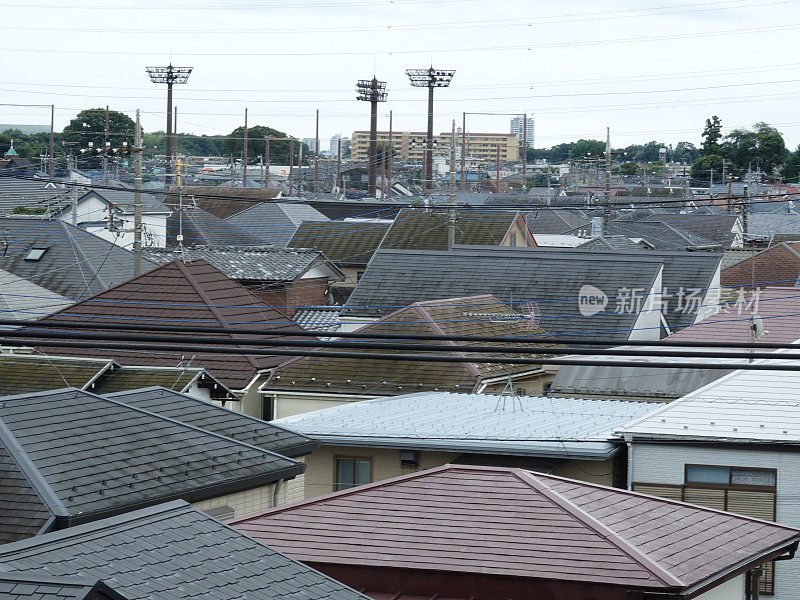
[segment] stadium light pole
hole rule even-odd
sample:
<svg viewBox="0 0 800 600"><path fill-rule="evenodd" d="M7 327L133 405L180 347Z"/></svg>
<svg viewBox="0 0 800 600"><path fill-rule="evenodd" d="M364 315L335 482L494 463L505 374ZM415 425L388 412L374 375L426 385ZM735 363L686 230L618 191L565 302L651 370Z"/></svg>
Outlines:
<svg viewBox="0 0 800 600"><path fill-rule="evenodd" d="M378 81L374 75L371 80L358 80L356 89L358 101L369 101L371 106L369 150L368 167L368 193L370 197L376 197L377 144L377 104L380 102L385 102L387 98L386 87L386 82Z"/></svg>
<svg viewBox="0 0 800 600"><path fill-rule="evenodd" d="M172 162L174 158L175 149L173 145L172 134L172 116L173 112L172 101L172 88L174 84L186 84L192 71L193 67L174 67L171 63L166 67L145 67L152 83L167 84L167 108L166 153L165 185L169 186L172 182Z"/></svg>
<svg viewBox="0 0 800 600"><path fill-rule="evenodd" d="M425 155L423 163L423 191L430 191L433 186L433 177L432 173L433 161L433 89L439 87L449 87L456 70L448 70L434 69L432 66L426 69L407 69L406 73L409 78L411 86L428 88L427 134Z"/></svg>

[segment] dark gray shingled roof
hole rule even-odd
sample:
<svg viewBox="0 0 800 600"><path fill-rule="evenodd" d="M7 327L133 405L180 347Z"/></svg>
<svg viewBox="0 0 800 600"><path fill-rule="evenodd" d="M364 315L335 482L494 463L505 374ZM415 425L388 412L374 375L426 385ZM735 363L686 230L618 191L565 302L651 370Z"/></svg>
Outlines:
<svg viewBox="0 0 800 600"><path fill-rule="evenodd" d="M4 600L128 600L122 595L112 589L101 580L78 577L56 577L44 572L34 574L0 573L0 597Z"/></svg>
<svg viewBox="0 0 800 600"><path fill-rule="evenodd" d="M31 209L45 209L56 210L65 204L70 202L71 194L71 188L47 186L47 181L41 180L31 180L12 177L0 176L0 214L7 214L19 206Z"/></svg>
<svg viewBox="0 0 800 600"><path fill-rule="evenodd" d="M719 244L712 240L689 232L676 225L660 222L656 223L632 221L612 221L609 225L610 234L624 236L628 238L641 238L647 241L656 251L680 251L692 248L714 246ZM576 234L582 228L577 228L567 233Z"/></svg>
<svg viewBox="0 0 800 600"><path fill-rule="evenodd" d="M128 250L62 221L25 217L0 217L0 244L6 248L0 254L0 268L69 299L79 299L91 296L129 279L133 276L133 254ZM48 248L39 261L25 260L32 248ZM149 271L157 265L147 260L142 260L143 272ZM0 286L4 282L0 275Z"/></svg>
<svg viewBox="0 0 800 600"><path fill-rule="evenodd" d="M368 600L356 591L224 525L180 501L176 501L21 541L0 547L0 570L8 571L7 575L21 573L90 577L105 581L129 600L243 600L274 600L292 598L308 600Z"/></svg>
<svg viewBox="0 0 800 600"><path fill-rule="evenodd" d="M582 332L602 338L627 339L638 315L631 313L616 313L613 299L606 311L587 318L578 312L579 289L586 283L613 294L622 287L651 289L662 267L661 262L648 254L582 253L537 248L523 249L500 247L461 247L448 251L378 250L344 307L343 316L382 316L400 307L422 301L485 294L492 294L502 302L518 307L520 303L536 301L542 316L538 326L554 336Z"/></svg>
<svg viewBox="0 0 800 600"><path fill-rule="evenodd" d="M646 251L646 249L634 242L629 238L622 235L612 235L593 238L577 247L586 250L594 250L637 251Z"/></svg>
<svg viewBox="0 0 800 600"><path fill-rule="evenodd" d="M285 247L303 221L312 222L329 221L327 217L312 207L301 203L282 203L269 201L257 204L225 219L225 221L241 228L266 243L272 244L278 247Z"/></svg>
<svg viewBox="0 0 800 600"><path fill-rule="evenodd" d="M305 470L303 464L258 447L108 398L71 388L33 394L3 397L0 401L0 443L15 464L7 467L9 473L23 474L56 521L56 529L176 498L196 501L267 485L277 480L297 476ZM0 494L10 494L5 476L0 479ZM0 523L0 531L17 525L11 514L11 524ZM28 510L27 504L19 499L19 511ZM35 501L30 509L41 510Z"/></svg>
<svg viewBox="0 0 800 600"><path fill-rule="evenodd" d="M184 256L187 261L202 259L214 266L232 279L245 280L291 282L305 273L325 257L318 250L306 248L295 248L289 249L260 246L241 247L237 246L206 246L196 245L184 248ZM177 257L175 249L149 248L144 251L149 260L166 265ZM331 264L330 269L336 269Z"/></svg>
<svg viewBox="0 0 800 600"><path fill-rule="evenodd" d="M200 208L194 207L184 207L183 210L175 210L167 220L167 244L173 246L177 244L176 237L180 229L183 233L183 246L200 245L221 245L225 246L236 245L263 245L262 241L247 231L233 224L223 220Z"/></svg>
<svg viewBox="0 0 800 600"><path fill-rule="evenodd" d="M184 423L287 456L294 457L308 454L319 447L319 442L300 434L247 415L242 414L175 391L160 387L147 387L142 389L106 394L107 397L137 408L143 409Z"/></svg>

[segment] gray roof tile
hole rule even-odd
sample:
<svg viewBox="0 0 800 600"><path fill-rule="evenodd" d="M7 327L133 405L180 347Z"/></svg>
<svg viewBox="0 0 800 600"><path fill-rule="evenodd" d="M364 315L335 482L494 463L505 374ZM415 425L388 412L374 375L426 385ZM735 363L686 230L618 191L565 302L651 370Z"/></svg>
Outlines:
<svg viewBox="0 0 800 600"><path fill-rule="evenodd" d="M206 598L217 600L275 600L286 597L303 598L310 600L367 600L356 591L224 525L181 502L173 502L14 543L0 547L0 569L11 574L23 573L38 574L46 570L50 575L91 577L103 580L130 600L186 600Z"/></svg>

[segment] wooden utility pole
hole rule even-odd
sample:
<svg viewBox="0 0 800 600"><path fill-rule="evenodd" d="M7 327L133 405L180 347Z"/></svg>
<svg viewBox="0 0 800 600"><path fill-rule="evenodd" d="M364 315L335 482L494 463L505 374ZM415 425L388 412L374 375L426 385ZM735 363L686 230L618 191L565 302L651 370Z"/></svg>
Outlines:
<svg viewBox="0 0 800 600"><path fill-rule="evenodd" d="M611 233L610 229L611 219L611 192L610 188L611 166L610 128L607 128L607 136L605 156L605 191L604 208L603 231L603 236L609 236Z"/></svg>
<svg viewBox="0 0 800 600"><path fill-rule="evenodd" d="M269 174L270 162L270 138L265 136L265 178L264 187L266 188L268 187L270 172Z"/></svg>
<svg viewBox="0 0 800 600"><path fill-rule="evenodd" d="M381 147L382 151L381 156L381 199L384 199L386 196L386 143L381 141Z"/></svg>
<svg viewBox="0 0 800 600"><path fill-rule="evenodd" d="M466 190L466 128L466 112L462 112L462 130L461 134L462 138L461 151L461 192Z"/></svg>
<svg viewBox="0 0 800 600"><path fill-rule="evenodd" d="M337 165L337 187L340 193L342 193L341 164L341 137L338 140Z"/></svg>
<svg viewBox="0 0 800 600"><path fill-rule="evenodd" d="M387 197L391 197L392 193L392 183L393 179L392 176L393 147L393 131L392 112L390 109L389 114L389 133L388 137L389 143L388 170L388 176Z"/></svg>
<svg viewBox="0 0 800 600"><path fill-rule="evenodd" d="M50 152L49 169L48 171L50 179L53 179L54 175L54 105L51 105L51 117L50 140Z"/></svg>
<svg viewBox="0 0 800 600"><path fill-rule="evenodd" d="M522 157L522 180L523 178L522 187L523 191L527 191L527 113L523 113L523 126L522 149L523 156Z"/></svg>
<svg viewBox="0 0 800 600"><path fill-rule="evenodd" d="M245 108L244 117L243 158L243 188L247 188L247 173L248 151L248 110L249 109Z"/></svg>
<svg viewBox="0 0 800 600"><path fill-rule="evenodd" d="M456 143L455 120L452 121L451 141L450 164L449 191L448 237L448 244L447 249L451 250L455 243L456 198L456 183L455 176L456 154Z"/></svg>
<svg viewBox="0 0 800 600"><path fill-rule="evenodd" d="M136 115L136 122L134 152L134 186L135 190L134 197L134 241L133 245L134 259L134 277L141 275L142 269L141 261L142 257L142 197L141 193L142 187L142 139L140 119L140 112L137 108Z"/></svg>
<svg viewBox="0 0 800 600"><path fill-rule="evenodd" d="M289 195L291 196L293 192L293 176L294 154L294 139L290 139L290 149L289 166L288 183L288 187Z"/></svg>
<svg viewBox="0 0 800 600"><path fill-rule="evenodd" d="M500 146L498 143L496 151L496 193L500 193Z"/></svg>
<svg viewBox="0 0 800 600"><path fill-rule="evenodd" d="M317 192L319 191L318 186L318 171L319 149L319 109L317 109L316 112L315 140L315 149L314 170L314 191Z"/></svg>
<svg viewBox="0 0 800 600"><path fill-rule="evenodd" d="M108 160L109 138L109 121L110 117L109 112L109 107L107 104L105 111L105 124L104 141L103 162L104 182L107 186L108 182Z"/></svg>

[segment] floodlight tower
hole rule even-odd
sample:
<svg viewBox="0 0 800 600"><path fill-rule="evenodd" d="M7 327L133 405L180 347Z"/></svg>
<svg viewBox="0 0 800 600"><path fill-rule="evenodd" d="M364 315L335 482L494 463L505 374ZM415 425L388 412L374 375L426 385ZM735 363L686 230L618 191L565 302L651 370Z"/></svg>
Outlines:
<svg viewBox="0 0 800 600"><path fill-rule="evenodd" d="M425 69L407 69L406 73L413 87L428 87L428 94L427 135L425 157L423 164L423 189L427 191L432 188L433 178L433 90L437 87L449 87L456 70L442 70L431 68Z"/></svg>
<svg viewBox="0 0 800 600"><path fill-rule="evenodd" d="M175 150L173 146L172 133L172 116L173 112L172 101L172 88L173 84L186 84L192 71L193 67L175 67L170 64L166 67L146 67L146 71L150 77L152 83L167 84L167 115L166 138L166 155L165 184L168 185L172 183L172 162L174 158Z"/></svg>
<svg viewBox="0 0 800 600"><path fill-rule="evenodd" d="M372 197L376 197L377 142L377 104L380 102L385 102L387 98L386 87L386 82L378 81L375 76L370 80L358 80L356 90L358 94L357 99L360 101L368 101L371 105L370 132L369 147L368 170L368 194Z"/></svg>

